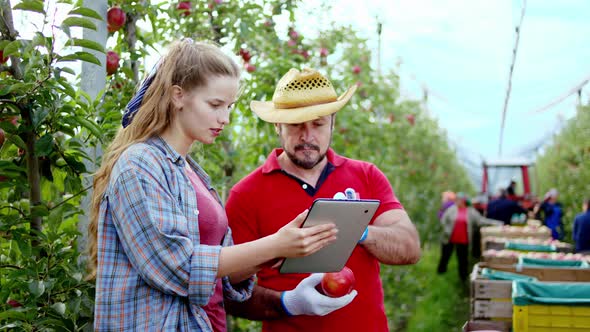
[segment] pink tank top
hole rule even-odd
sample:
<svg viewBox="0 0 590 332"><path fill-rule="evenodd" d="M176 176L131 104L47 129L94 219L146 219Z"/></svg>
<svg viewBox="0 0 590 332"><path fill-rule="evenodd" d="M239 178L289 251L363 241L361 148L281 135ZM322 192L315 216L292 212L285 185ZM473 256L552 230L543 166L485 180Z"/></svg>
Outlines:
<svg viewBox="0 0 590 332"><path fill-rule="evenodd" d="M195 172L187 167L186 172L196 192L199 224L200 242L204 245L220 245L227 230L228 226L227 216L223 207L217 200L214 194L210 192L202 181ZM203 308L206 312L212 324L214 332L226 332L226 315L223 303L223 289L221 279L217 279L214 293L211 297L209 303Z"/></svg>

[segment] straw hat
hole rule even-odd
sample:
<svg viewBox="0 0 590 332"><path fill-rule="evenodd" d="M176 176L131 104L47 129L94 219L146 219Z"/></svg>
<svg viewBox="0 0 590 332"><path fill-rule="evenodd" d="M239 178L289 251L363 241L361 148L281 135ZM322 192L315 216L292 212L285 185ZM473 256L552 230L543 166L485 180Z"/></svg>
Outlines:
<svg viewBox="0 0 590 332"><path fill-rule="evenodd" d="M345 93L338 97L330 81L316 70L306 68L302 71L295 69L290 69L278 82L271 102L259 101L252 101L250 105L252 110L263 120L272 123L301 123L313 120L326 115L334 113L341 109L350 99L356 90L356 85L351 86Z"/></svg>

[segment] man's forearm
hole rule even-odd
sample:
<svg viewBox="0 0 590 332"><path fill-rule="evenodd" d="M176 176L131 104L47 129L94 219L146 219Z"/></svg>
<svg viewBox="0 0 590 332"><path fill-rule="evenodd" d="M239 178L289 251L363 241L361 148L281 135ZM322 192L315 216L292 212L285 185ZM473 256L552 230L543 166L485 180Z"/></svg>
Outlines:
<svg viewBox="0 0 590 332"><path fill-rule="evenodd" d="M407 216L405 212L393 210L383 213L393 214L393 222L385 224L379 224L369 227L367 239L362 243L363 247L382 263L392 265L415 264L420 258L421 254L419 237L416 229Z"/></svg>
<svg viewBox="0 0 590 332"><path fill-rule="evenodd" d="M255 285L250 299L244 302L238 302L225 300L225 306L227 313L237 317L241 317L251 320L270 320L282 318L287 316L282 307L281 300L281 292L280 292Z"/></svg>

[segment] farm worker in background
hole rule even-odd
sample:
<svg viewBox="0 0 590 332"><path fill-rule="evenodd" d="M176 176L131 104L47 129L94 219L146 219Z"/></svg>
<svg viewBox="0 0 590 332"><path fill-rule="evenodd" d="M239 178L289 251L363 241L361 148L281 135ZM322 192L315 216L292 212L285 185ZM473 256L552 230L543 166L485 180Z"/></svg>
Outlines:
<svg viewBox="0 0 590 332"><path fill-rule="evenodd" d="M534 209L534 212L536 215L542 212L544 224L551 229L552 238L560 240L563 238L563 227L562 220L563 212L561 203L557 201L559 192L554 188L545 193L544 200L541 205L537 205Z"/></svg>
<svg viewBox="0 0 590 332"><path fill-rule="evenodd" d="M509 199L505 190L501 190L499 197L493 200L488 204L486 216L492 219L503 221L505 225L509 225L511 222L512 216L515 215L525 214L526 216L527 211L519 205L516 201Z"/></svg>
<svg viewBox="0 0 590 332"><path fill-rule="evenodd" d="M518 198L518 196L516 194L516 182L514 179L510 181L509 185L506 189L506 190L505 194L508 199L516 201Z"/></svg>
<svg viewBox="0 0 590 332"><path fill-rule="evenodd" d="M252 277L260 265L279 257L297 257L311 254L334 240L336 231L333 224L304 229L299 227L306 215L304 208L292 215L292 219L260 239L234 246L223 206L206 173L188 154L193 143L212 144L229 121L229 113L238 96L240 76L240 67L216 46L185 39L171 45L168 54L161 59L155 70L142 84L128 106L123 118L123 126L109 147L95 176L90 229L90 268L96 280L96 292L94 330L102 331L226 331L226 317L223 305L223 298L242 302L250 297L254 281Z"/></svg>
<svg viewBox="0 0 590 332"><path fill-rule="evenodd" d="M440 222L442 218L442 216L447 209L454 204L456 196L454 192L450 191L446 191L442 193L441 204L441 206L437 215Z"/></svg>
<svg viewBox="0 0 590 332"><path fill-rule="evenodd" d="M454 248L456 249L459 275L462 281L466 281L468 274L468 260L469 246L472 242L472 236L475 227L486 225L503 225L501 221L484 218L477 210L467 205L467 196L461 192L456 195L455 205L451 206L443 215L442 219L443 229L443 236L440 261L437 270L439 274L446 273L448 263Z"/></svg>
<svg viewBox="0 0 590 332"><path fill-rule="evenodd" d="M379 274L380 264L415 264L420 258L420 247L418 234L409 217L396 197L386 176L373 164L340 156L329 147L335 126L335 113L349 101L356 89L356 84L338 97L330 81L316 70L306 69L302 71L291 69L278 82L271 102L251 101L251 109L263 120L273 124L282 146L272 151L264 164L240 181L231 189L226 208L236 243L251 241L268 235L289 222L298 211L309 207L316 198L331 198L349 188L354 190L356 199L380 199L381 205L346 265L354 272L358 294L349 305L334 311L325 309L321 304L327 297L316 291L315 287L320 281L320 274L279 274L278 270L266 265L258 274L258 281L251 299L242 303L226 301L228 313L250 319L263 320L263 331L287 332L292 331L344 331L389 332L384 306L384 294ZM297 286L295 291L310 294L311 302L293 301L291 294L283 292Z"/></svg>
<svg viewBox="0 0 590 332"><path fill-rule="evenodd" d="M574 220L573 233L573 240L575 244L575 253L590 253L590 198L583 201L583 212L577 215Z"/></svg>

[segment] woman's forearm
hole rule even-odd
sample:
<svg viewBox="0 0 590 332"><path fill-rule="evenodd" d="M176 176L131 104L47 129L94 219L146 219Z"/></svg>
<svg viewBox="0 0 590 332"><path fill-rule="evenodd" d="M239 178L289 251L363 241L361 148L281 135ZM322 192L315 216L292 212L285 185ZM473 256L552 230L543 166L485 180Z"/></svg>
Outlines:
<svg viewBox="0 0 590 332"><path fill-rule="evenodd" d="M272 235L257 240L236 245L222 248L219 258L219 263L217 277L230 276L232 283L236 283L247 278L251 275L257 272L261 265L277 257L277 252L275 251L274 238Z"/></svg>

